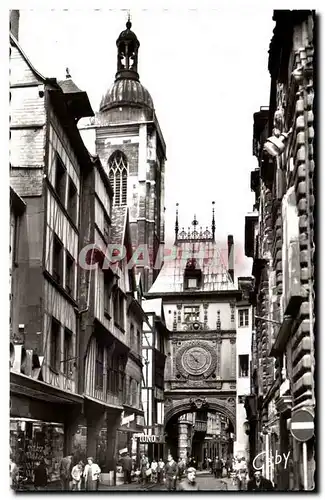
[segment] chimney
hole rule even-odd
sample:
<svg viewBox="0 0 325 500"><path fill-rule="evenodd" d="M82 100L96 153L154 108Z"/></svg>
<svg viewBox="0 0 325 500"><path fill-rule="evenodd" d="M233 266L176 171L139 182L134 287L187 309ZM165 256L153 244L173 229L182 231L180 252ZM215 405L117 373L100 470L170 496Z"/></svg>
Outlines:
<svg viewBox="0 0 325 500"><path fill-rule="evenodd" d="M233 237L232 235L228 235L228 272L233 282L234 282L234 242Z"/></svg>
<svg viewBox="0 0 325 500"><path fill-rule="evenodd" d="M19 32L19 20L20 14L19 10L10 10L10 32L16 39L18 42Z"/></svg>

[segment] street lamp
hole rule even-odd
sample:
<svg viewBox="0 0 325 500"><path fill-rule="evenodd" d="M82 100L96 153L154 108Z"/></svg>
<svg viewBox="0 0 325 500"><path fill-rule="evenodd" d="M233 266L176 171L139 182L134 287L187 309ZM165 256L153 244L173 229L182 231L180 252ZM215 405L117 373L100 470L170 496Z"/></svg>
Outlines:
<svg viewBox="0 0 325 500"><path fill-rule="evenodd" d="M284 150L288 139L292 132L292 128L287 133L283 132L284 133L281 133L279 137L273 136L270 137L265 141L263 149L272 157L276 157L283 153Z"/></svg>

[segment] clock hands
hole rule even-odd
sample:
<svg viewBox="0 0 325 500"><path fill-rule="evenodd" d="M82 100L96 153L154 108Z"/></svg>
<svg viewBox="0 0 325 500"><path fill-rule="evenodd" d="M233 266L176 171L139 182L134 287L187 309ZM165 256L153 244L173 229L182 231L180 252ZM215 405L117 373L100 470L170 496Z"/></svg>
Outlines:
<svg viewBox="0 0 325 500"><path fill-rule="evenodd" d="M199 361L192 353L191 355L192 357L196 363L199 363Z"/></svg>

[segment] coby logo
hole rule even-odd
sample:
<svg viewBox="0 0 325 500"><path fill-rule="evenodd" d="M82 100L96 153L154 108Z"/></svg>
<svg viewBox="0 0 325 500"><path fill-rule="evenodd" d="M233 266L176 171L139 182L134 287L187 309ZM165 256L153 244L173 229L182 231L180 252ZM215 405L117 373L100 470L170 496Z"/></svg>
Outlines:
<svg viewBox="0 0 325 500"><path fill-rule="evenodd" d="M256 455L252 463L253 468L256 470L262 470L265 465L279 465L283 460L284 464L284 469L288 468L287 467L288 460L290 455L290 450L287 454L287 456L284 452L282 455L278 453L277 449L274 457L271 453L268 459L267 459L265 451L260 453Z"/></svg>

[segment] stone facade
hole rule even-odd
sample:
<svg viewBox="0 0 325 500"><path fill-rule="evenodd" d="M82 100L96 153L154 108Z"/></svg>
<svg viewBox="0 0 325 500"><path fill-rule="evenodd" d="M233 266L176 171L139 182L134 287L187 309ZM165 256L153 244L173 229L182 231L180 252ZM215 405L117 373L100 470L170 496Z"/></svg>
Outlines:
<svg viewBox="0 0 325 500"><path fill-rule="evenodd" d="M256 319L256 351L254 345L253 362L255 369L253 376L254 390L257 404L255 408L258 424L254 427L256 448L254 454L265 448L274 454L275 450L290 452L289 465L285 470L282 465L266 468L265 473L276 482L279 489L298 489L303 487L302 460L302 445L290 435L290 423L297 409L306 409L314 413L315 399L314 376L315 359L314 352L314 323L315 319L314 296L314 257L315 249L314 226L315 193L314 176L315 163L314 78L315 14L311 11L274 11L274 18L276 23L269 53L269 69L271 76L271 93L269 109L262 108L254 117L254 154L258 160L258 168L251 174L251 184L256 196L255 213L246 217L246 255L254 258L253 271L255 278L255 299L256 315L265 319ZM308 467L308 489L314 489L314 439L307 441ZM281 146L276 153L271 142ZM263 440L257 438L262 431Z"/></svg>

